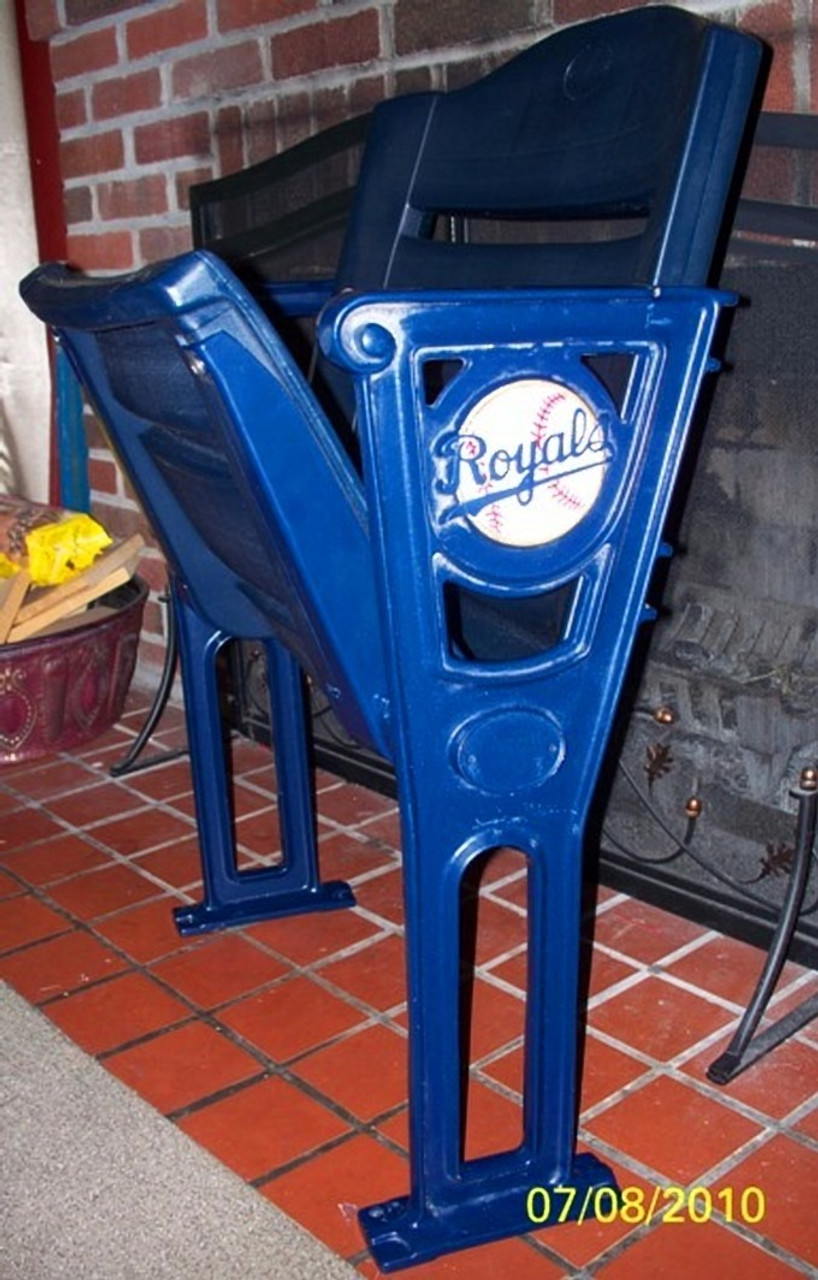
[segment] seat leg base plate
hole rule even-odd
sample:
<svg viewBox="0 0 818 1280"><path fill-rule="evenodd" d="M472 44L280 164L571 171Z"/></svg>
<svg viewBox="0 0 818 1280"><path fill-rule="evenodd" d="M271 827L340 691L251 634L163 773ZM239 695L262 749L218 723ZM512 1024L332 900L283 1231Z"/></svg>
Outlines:
<svg viewBox="0 0 818 1280"><path fill-rule="evenodd" d="M183 935L196 934L300 914L346 908L355 905L354 893L345 881L332 881L312 888L283 891L270 890L234 900L215 904L202 903L175 908L173 914L177 929Z"/></svg>
<svg viewBox="0 0 818 1280"><path fill-rule="evenodd" d="M490 1189L491 1174L482 1179L464 1179L460 1200L441 1209L418 1208L407 1195L362 1209L358 1217L368 1245L380 1269L385 1272L413 1266L444 1254L511 1236L521 1235L563 1222L593 1220L598 1212L609 1215L619 1204L619 1190L612 1170L591 1153L581 1153L574 1158L570 1176L558 1182L542 1183L529 1168L527 1177L511 1187L504 1177L502 1187L493 1194Z"/></svg>

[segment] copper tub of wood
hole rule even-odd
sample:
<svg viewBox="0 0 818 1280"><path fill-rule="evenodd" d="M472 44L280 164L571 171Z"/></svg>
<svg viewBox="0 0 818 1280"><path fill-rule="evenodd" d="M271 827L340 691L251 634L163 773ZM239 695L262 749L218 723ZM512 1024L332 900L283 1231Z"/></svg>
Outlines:
<svg viewBox="0 0 818 1280"><path fill-rule="evenodd" d="M31 588L23 573L0 584L0 765L16 764L76 748L102 734L120 718L132 679L148 587L134 574L143 540L137 535L104 552L91 567L71 581L51 588Z"/></svg>

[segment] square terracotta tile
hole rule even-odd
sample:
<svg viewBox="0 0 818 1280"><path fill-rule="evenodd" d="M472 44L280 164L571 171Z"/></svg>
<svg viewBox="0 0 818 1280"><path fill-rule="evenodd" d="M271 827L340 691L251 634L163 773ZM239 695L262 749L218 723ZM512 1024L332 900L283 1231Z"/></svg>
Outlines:
<svg viewBox="0 0 818 1280"><path fill-rule="evenodd" d="M132 864L135 870L144 871L174 888L191 888L201 885L202 879L201 859L198 839L194 835L188 839L177 842L132 859Z"/></svg>
<svg viewBox="0 0 818 1280"><path fill-rule="evenodd" d="M580 993L582 997L590 999L622 981L632 978L640 972L638 968L609 955L601 949L586 942L582 949L580 976ZM509 959L497 964L492 964L490 970L492 974L513 985L523 992L527 989L527 948L523 948Z"/></svg>
<svg viewBox="0 0 818 1280"><path fill-rule="evenodd" d="M170 1030L142 1044L121 1051L105 1059L105 1067L164 1114L170 1114L231 1086L259 1075L262 1068L257 1060L226 1037L202 1022L193 1022Z"/></svg>
<svg viewBox="0 0 818 1280"><path fill-rule="evenodd" d="M406 984L403 940L391 934L358 951L354 955L325 965L321 971L323 977L376 1010L385 1011L406 1001Z"/></svg>
<svg viewBox="0 0 818 1280"><path fill-rule="evenodd" d="M163 717L162 723L149 740L145 756L152 755L163 756L168 753L187 752L188 746L188 737L184 721L178 724L174 723L172 719Z"/></svg>
<svg viewBox="0 0 818 1280"><path fill-rule="evenodd" d="M785 1135L779 1134L752 1153L719 1182L718 1187L731 1186L736 1193L752 1186L758 1188L764 1196L763 1217L753 1229L800 1258L818 1271L818 1237L813 1206L814 1189L818 1184L818 1151Z"/></svg>
<svg viewBox="0 0 818 1280"><path fill-rule="evenodd" d="M570 1274L587 1266L615 1245L619 1248L629 1236L635 1236L639 1228L618 1213L611 1214L611 1202L608 1193L603 1193L598 1202L600 1217L592 1212L581 1221L566 1222L535 1231L534 1238L547 1248L565 1259L565 1271ZM638 1193L647 1198L642 1202L649 1204L655 1184L651 1184L602 1152L597 1153L613 1174L621 1192L628 1188L628 1196ZM559 1202L563 1206L567 1203L564 1193ZM581 1143L580 1150L588 1150Z"/></svg>
<svg viewBox="0 0 818 1280"><path fill-rule="evenodd" d="M261 812L276 808L276 793L272 790L265 790L253 783L247 786L243 780L238 780L234 783L232 802L235 817L241 819Z"/></svg>
<svg viewBox="0 0 818 1280"><path fill-rule="evenodd" d="M515 882L526 883L527 861L525 855L513 849L501 847L492 851L484 861L480 878L480 884L481 890L494 886L500 881L506 879L511 876L515 876ZM519 905L525 905L525 901Z"/></svg>
<svg viewBox="0 0 818 1280"><path fill-rule="evenodd" d="M30 766L15 772L13 787L15 792L33 799L57 796L66 791L93 784L97 779L94 773L85 765L73 759L66 758L50 762L38 768Z"/></svg>
<svg viewBox="0 0 818 1280"><path fill-rule="evenodd" d="M241 770L241 777L243 782L252 782L252 786L259 787L273 795L277 789L277 773L275 773L275 761L270 750L266 749L266 759L256 760L256 765L251 764ZM339 781L331 774L326 774L320 769L315 770L315 784L318 789L325 785L324 777L328 777L333 783Z"/></svg>
<svg viewBox="0 0 818 1280"><path fill-rule="evenodd" d="M26 999L37 1004L124 970L127 966L127 962L84 930L76 929L43 941L0 959L0 979L5 980Z"/></svg>
<svg viewBox="0 0 818 1280"><path fill-rule="evenodd" d="M467 1093L466 1108L465 1160L472 1160L497 1153L514 1150L521 1145L523 1137L523 1113L520 1105L475 1079L470 1079Z"/></svg>
<svg viewBox="0 0 818 1280"><path fill-rule="evenodd" d="M362 1022L364 1015L349 1004L333 995L306 977L296 977L238 1002L219 1012L219 1020L279 1063L286 1062L325 1043Z"/></svg>
<svg viewBox="0 0 818 1280"><path fill-rule="evenodd" d="M478 977L473 984L469 1044L470 1062L476 1062L515 1040L523 1034L525 1023L525 1002Z"/></svg>
<svg viewBox="0 0 818 1280"><path fill-rule="evenodd" d="M473 1077L469 1079L466 1104L466 1124L464 1157L467 1161L502 1152L514 1150L521 1145L523 1134L523 1114L520 1104L508 1098L478 1079ZM378 1125L379 1131L407 1151L409 1146L409 1123L408 1108L402 1108L398 1113Z"/></svg>
<svg viewBox="0 0 818 1280"><path fill-rule="evenodd" d="M135 738L135 734L121 732L114 730L98 737L86 748L75 752L77 761L85 766L100 780L109 778L111 768L122 763Z"/></svg>
<svg viewBox="0 0 818 1280"><path fill-rule="evenodd" d="M10 815L17 812L26 807L26 802L23 796L18 795L13 792L5 790L0 790L0 818L6 819Z"/></svg>
<svg viewBox="0 0 818 1280"><path fill-rule="evenodd" d="M175 814L188 820L194 828L197 820L197 813L195 800L193 792L189 791L175 796L163 802L167 809Z"/></svg>
<svg viewBox="0 0 818 1280"><path fill-rule="evenodd" d="M140 731L152 704L153 695L135 686L131 687L126 704L126 712L119 724L135 731ZM184 708L181 704L174 701L175 693L163 710L162 716L156 731L159 736L175 730L185 731L185 717Z"/></svg>
<svg viewBox="0 0 818 1280"><path fill-rule="evenodd" d="M379 934L379 928L352 909L341 909L335 911L311 913L258 923L247 927L244 931L299 966L307 966L326 961L337 953Z"/></svg>
<svg viewBox="0 0 818 1280"><path fill-rule="evenodd" d="M621 954L625 957L646 964L653 964L707 932L696 924L646 903L626 898L597 915L593 927L593 941Z"/></svg>
<svg viewBox="0 0 818 1280"><path fill-rule="evenodd" d="M53 884L48 889L49 898L81 920L90 921L145 900L159 896L162 892L161 888L124 864L111 864Z"/></svg>
<svg viewBox="0 0 818 1280"><path fill-rule="evenodd" d="M159 846L183 840L194 834L193 824L167 810L153 807L142 809L128 817L101 824L94 828L94 839L124 856L129 856L145 852Z"/></svg>
<svg viewBox="0 0 818 1280"><path fill-rule="evenodd" d="M528 980L528 962L527 947L524 947L508 959L497 963L491 963L485 967L489 973L514 987L522 995L526 993Z"/></svg>
<svg viewBox="0 0 818 1280"><path fill-rule="evenodd" d="M767 954L763 950L731 938L718 936L710 939L698 948L672 963L667 971L693 985L745 1007L757 984ZM798 972L797 967L786 963L779 985L785 985Z"/></svg>
<svg viewBox="0 0 818 1280"><path fill-rule="evenodd" d="M118 723L96 737L92 741L77 748L74 754L81 759L87 759L96 760L99 755L107 752L124 754L130 747L135 735L122 725Z"/></svg>
<svg viewBox="0 0 818 1280"><path fill-rule="evenodd" d="M273 1078L252 1084L181 1119L178 1126L244 1179L251 1180L269 1173L347 1132L349 1127L330 1111L284 1080Z"/></svg>
<svg viewBox="0 0 818 1280"><path fill-rule="evenodd" d="M213 933L191 950L180 952L153 965L152 972L164 982L202 1008L212 1008L274 981L288 971L287 966L235 932Z"/></svg>
<svg viewBox="0 0 818 1280"><path fill-rule="evenodd" d="M780 989L773 996L768 1007L767 1013L770 1018L776 1020L800 1008L804 1002L818 997L818 972L810 972L805 980L791 985L789 989ZM798 1038L818 1045L818 1018L813 1018L810 1022L803 1026L798 1033Z"/></svg>
<svg viewBox="0 0 818 1280"><path fill-rule="evenodd" d="M782 1119L818 1093L818 1047L790 1038L724 1086L710 1085L714 1090L728 1098L738 1100L773 1118ZM686 1063L682 1068L685 1073L702 1082L707 1084L706 1069L727 1047L735 1028L731 1027L729 1035Z"/></svg>
<svg viewBox="0 0 818 1280"><path fill-rule="evenodd" d="M127 779L129 788L145 798L160 801L166 801L192 791L192 778L189 760L185 758L156 765L147 770L129 775Z"/></svg>
<svg viewBox="0 0 818 1280"><path fill-rule="evenodd" d="M659 1224L643 1238L636 1239L614 1260L601 1266L594 1274L609 1280L676 1280L680 1275L680 1260L684 1259L684 1275L703 1277L746 1277L750 1280L796 1280L796 1276L803 1274L721 1225L715 1219L705 1223Z"/></svg>
<svg viewBox="0 0 818 1280"><path fill-rule="evenodd" d="M398 868L397 856L376 842L362 837L354 832L330 830L320 834L318 853L321 878L326 881L338 879L353 882L379 869L388 870Z"/></svg>
<svg viewBox="0 0 818 1280"><path fill-rule="evenodd" d="M377 1126L378 1132L388 1138L390 1142L395 1144L401 1148L403 1152L408 1154L409 1144L409 1121L408 1104L399 1110L380 1122Z"/></svg>
<svg viewBox="0 0 818 1280"><path fill-rule="evenodd" d="M109 855L98 849L78 835L66 832L29 847L24 847L6 857L3 862L8 868L24 878L31 885L42 886L92 868L109 864L111 860Z"/></svg>
<svg viewBox="0 0 818 1280"><path fill-rule="evenodd" d="M185 1005L142 974L128 973L46 1005L43 1012L88 1054L101 1054L190 1017L190 1011Z"/></svg>
<svg viewBox="0 0 818 1280"><path fill-rule="evenodd" d="M130 727L134 721L141 724L151 705L151 697L148 692L136 685L132 685L128 692L120 722ZM174 707L170 703L166 710L167 715L171 713Z"/></svg>
<svg viewBox="0 0 818 1280"><path fill-rule="evenodd" d="M667 1077L659 1077L641 1086L588 1122L586 1127L591 1136L596 1136L665 1177L685 1186L761 1132L760 1127L729 1108Z"/></svg>
<svg viewBox="0 0 818 1280"><path fill-rule="evenodd" d="M21 809L16 808L12 811L4 815L0 835L0 861L7 854L20 847L32 845L39 841L64 832L65 828L47 814L41 810L26 807Z"/></svg>
<svg viewBox="0 0 818 1280"><path fill-rule="evenodd" d="M583 1113L632 1083L649 1070L642 1062L619 1049L612 1047L591 1034L585 1034L579 1064L580 1078L580 1108Z"/></svg>
<svg viewBox="0 0 818 1280"><path fill-rule="evenodd" d="M232 771L235 777L251 772L264 771L272 775L274 760L271 748L263 744L235 734L229 742L228 749Z"/></svg>
<svg viewBox="0 0 818 1280"><path fill-rule="evenodd" d="M524 1052L522 1046L518 1046L506 1053L500 1055L488 1063L481 1066L481 1073L504 1085L522 1096L524 1083Z"/></svg>
<svg viewBox="0 0 818 1280"><path fill-rule="evenodd" d="M406 1075L407 1043L403 1037L382 1025L375 1025L364 1029L328 1047L320 1049L299 1061L292 1069L295 1074L360 1119L370 1120L405 1101L407 1096L407 1079Z"/></svg>
<svg viewBox="0 0 818 1280"><path fill-rule="evenodd" d="M499 899L524 911L528 909L528 880L525 873L504 885L490 887L492 897Z"/></svg>
<svg viewBox="0 0 818 1280"><path fill-rule="evenodd" d="M818 1144L818 1105L814 1108L798 1121L794 1126L795 1130L811 1138Z"/></svg>
<svg viewBox="0 0 818 1280"><path fill-rule="evenodd" d="M254 854L267 857L281 852L282 846L278 808L268 807L247 817L240 817L236 822L236 838L239 845Z"/></svg>
<svg viewBox="0 0 818 1280"><path fill-rule="evenodd" d="M167 895L94 922L94 932L122 950L137 963L149 963L167 955L199 945L207 935L181 936L175 925L172 912L174 908L185 903L181 897Z"/></svg>
<svg viewBox="0 0 818 1280"><path fill-rule="evenodd" d="M394 852L399 852L401 848L401 827L399 810L395 806L393 809L366 820L359 825L360 832L366 835L367 839L375 841Z"/></svg>
<svg viewBox="0 0 818 1280"><path fill-rule="evenodd" d="M70 921L30 895L24 895L0 901L0 954L12 951L17 948L50 936L68 931L72 926Z"/></svg>
<svg viewBox="0 0 818 1280"><path fill-rule="evenodd" d="M277 774L272 751L268 750L266 762L261 764L260 767L243 768L234 774L235 781L244 786L248 786L267 797L268 801L275 801L279 791Z"/></svg>
<svg viewBox="0 0 818 1280"><path fill-rule="evenodd" d="M46 801L49 811L64 822L73 827L84 828L106 819L140 809L144 804L144 800L111 780L88 786Z"/></svg>
<svg viewBox="0 0 818 1280"><path fill-rule="evenodd" d="M358 1135L317 1156L260 1188L261 1193L341 1256L349 1257L362 1251L366 1245L357 1220L358 1209L408 1191L408 1164L403 1158L371 1136Z"/></svg>
<svg viewBox="0 0 818 1280"><path fill-rule="evenodd" d="M639 968L609 955L599 947L593 946L589 951L585 948L582 958L581 989L588 999L592 999L620 982L633 978L640 972Z"/></svg>
<svg viewBox="0 0 818 1280"><path fill-rule="evenodd" d="M600 1041L591 1035L587 1035L584 1040L582 1052L579 1059L581 1112L585 1112L640 1078L649 1070L637 1059ZM521 1095L523 1090L524 1052L521 1044L480 1067L481 1073L495 1080Z"/></svg>
<svg viewBox="0 0 818 1280"><path fill-rule="evenodd" d="M727 1010L682 988L677 987L661 978L651 975L591 1009L588 1020L592 1026L664 1063L669 1061L707 1036L730 1023L732 1016Z"/></svg>
<svg viewBox="0 0 818 1280"><path fill-rule="evenodd" d="M25 892L25 887L17 880L6 872L0 871L0 899L5 899L14 897Z"/></svg>
<svg viewBox="0 0 818 1280"><path fill-rule="evenodd" d="M357 904L388 922L399 926L403 924L404 918L403 889L403 876L399 868L378 876L372 877L355 887L355 895Z"/></svg>
<svg viewBox="0 0 818 1280"><path fill-rule="evenodd" d="M380 817L397 809L395 801L366 788L349 783L345 783L340 787L320 792L318 799L318 810L320 817L345 826L356 826L371 818Z"/></svg>
<svg viewBox="0 0 818 1280"><path fill-rule="evenodd" d="M472 909L476 906L475 960L478 965L484 965L527 942L527 920L511 907L506 907L480 894L471 904Z"/></svg>

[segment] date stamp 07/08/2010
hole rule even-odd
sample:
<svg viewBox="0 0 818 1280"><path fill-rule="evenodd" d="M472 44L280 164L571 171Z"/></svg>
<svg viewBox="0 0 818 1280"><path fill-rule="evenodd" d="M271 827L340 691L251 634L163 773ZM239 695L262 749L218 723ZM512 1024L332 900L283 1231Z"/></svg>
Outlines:
<svg viewBox="0 0 818 1280"><path fill-rule="evenodd" d="M702 1225L710 1221L714 1213L727 1222L739 1222L749 1226L759 1224L765 1217L766 1199L761 1189L752 1185L739 1190L724 1186L714 1192L702 1185L687 1189L674 1185L643 1188L635 1185L623 1187L618 1193L610 1187L589 1187L580 1192L576 1187L558 1185L553 1187L533 1186L528 1194L526 1204L527 1215L533 1226L592 1220L603 1223L622 1222L634 1226L659 1220L667 1224L693 1223Z"/></svg>

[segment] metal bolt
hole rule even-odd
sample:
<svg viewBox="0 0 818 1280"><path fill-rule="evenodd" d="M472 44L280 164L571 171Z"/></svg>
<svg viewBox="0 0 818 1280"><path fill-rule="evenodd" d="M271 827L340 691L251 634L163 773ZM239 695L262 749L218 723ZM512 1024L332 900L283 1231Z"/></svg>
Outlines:
<svg viewBox="0 0 818 1280"><path fill-rule="evenodd" d="M818 790L818 769L812 766L803 768L800 778L800 786L805 791L814 791Z"/></svg>
<svg viewBox="0 0 818 1280"><path fill-rule="evenodd" d="M685 808L685 812L689 819L697 819L701 814L703 807L701 800L697 796L693 796L688 799Z"/></svg>
<svg viewBox="0 0 818 1280"><path fill-rule="evenodd" d="M665 706L661 706L654 711L654 719L657 723L668 726L674 724L676 720L676 713L669 707Z"/></svg>

